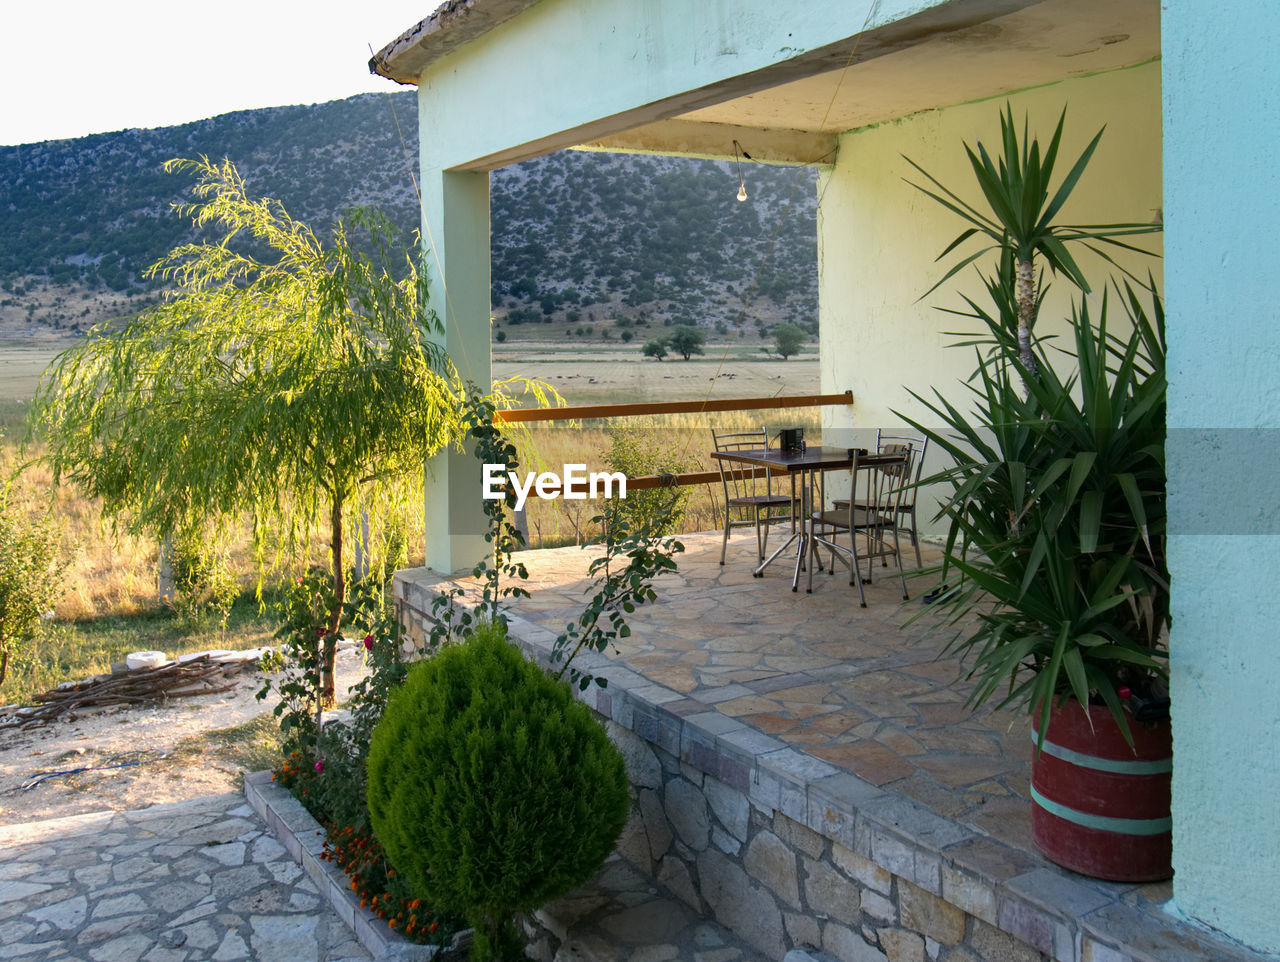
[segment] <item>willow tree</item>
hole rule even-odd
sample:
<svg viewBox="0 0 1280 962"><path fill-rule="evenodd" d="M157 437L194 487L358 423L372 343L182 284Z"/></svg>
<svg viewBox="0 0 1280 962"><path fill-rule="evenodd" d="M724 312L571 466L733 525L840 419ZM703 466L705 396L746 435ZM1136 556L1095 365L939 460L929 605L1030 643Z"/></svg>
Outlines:
<svg viewBox="0 0 1280 962"><path fill-rule="evenodd" d="M172 160L166 170L195 172L194 203L177 208L217 240L177 247L147 271L168 283L172 293L120 329L100 328L58 358L41 385L35 411L56 477L72 482L90 497L100 497L107 517L162 536L217 527L248 513L260 561L281 544L303 546L327 525L329 559L335 592L321 646L323 698L330 704L334 694L333 661L346 591L347 514L357 505L377 513L410 496L404 479L420 477L423 460L456 437L461 388L445 353L429 339L440 323L427 304L426 282L411 257L393 255L387 225L374 215L356 215L368 253L359 249L340 221L327 245L274 200L251 198L233 164Z"/></svg>

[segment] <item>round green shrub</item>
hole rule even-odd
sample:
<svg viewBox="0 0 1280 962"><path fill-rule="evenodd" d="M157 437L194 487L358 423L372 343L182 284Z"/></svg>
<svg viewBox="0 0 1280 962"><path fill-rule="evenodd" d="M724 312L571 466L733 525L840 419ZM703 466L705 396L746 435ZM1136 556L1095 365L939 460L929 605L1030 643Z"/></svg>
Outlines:
<svg viewBox="0 0 1280 962"><path fill-rule="evenodd" d="M403 685L393 693L372 736L368 760L368 806L374 831L391 862L420 897L442 910L460 915L478 930L473 954L479 957L520 958L523 947L512 919L570 891L590 878L612 850L628 814L628 789L622 758L585 706L573 700L568 687L522 657L498 626L484 625L467 641L414 666Z"/></svg>

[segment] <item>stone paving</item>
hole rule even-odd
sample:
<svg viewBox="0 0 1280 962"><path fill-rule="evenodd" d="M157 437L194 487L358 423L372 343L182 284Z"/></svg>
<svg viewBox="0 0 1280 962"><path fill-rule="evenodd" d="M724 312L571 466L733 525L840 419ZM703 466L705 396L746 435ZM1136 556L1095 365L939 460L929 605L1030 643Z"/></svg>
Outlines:
<svg viewBox="0 0 1280 962"><path fill-rule="evenodd" d="M615 657L647 678L685 696L663 708L683 716L714 709L873 783L910 797L948 818L1031 853L1029 785L1032 748L1029 722L1022 714L985 709L975 713L964 705L968 693L957 657L941 653L947 634L926 632L925 621L902 627L923 608L919 599L903 603L895 570L876 566L863 610L843 568L834 576L816 571L813 594L790 591L791 568L779 560L759 579L752 578L754 539L749 531L731 540L727 565L719 566L720 534L687 534L677 573L657 580L658 603L641 607L627 619L633 634L619 643ZM585 601L587 554L577 547L523 552L532 596L511 605L525 618L556 633L577 616ZM924 594L933 584L907 579L913 597ZM925 546L926 566L939 553Z"/></svg>
<svg viewBox="0 0 1280 962"><path fill-rule="evenodd" d="M371 958L336 913L321 900L315 887L239 794L225 794L160 805L132 812L97 813L0 828L0 960L84 960L88 962L175 962L203 959L225 962L247 959L277 962L333 962Z"/></svg>
<svg viewBox="0 0 1280 962"><path fill-rule="evenodd" d="M132 812L101 812L0 828L0 959L21 962L56 960L95 962L173 962L259 960L263 962L342 962L372 958L346 924L240 794L225 794L160 805ZM718 924L702 918L614 854L590 883L539 912L529 955L538 962L764 962L763 958Z"/></svg>

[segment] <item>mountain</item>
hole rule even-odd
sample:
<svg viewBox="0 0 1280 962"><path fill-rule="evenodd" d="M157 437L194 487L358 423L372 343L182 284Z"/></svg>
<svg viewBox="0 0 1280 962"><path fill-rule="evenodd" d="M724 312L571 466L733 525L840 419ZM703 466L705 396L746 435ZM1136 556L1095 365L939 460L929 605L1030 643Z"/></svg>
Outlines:
<svg viewBox="0 0 1280 962"><path fill-rule="evenodd" d="M142 272L166 251L196 237L193 227L171 207L190 200L191 176L164 172L163 161L176 157L231 158L252 194L273 197L320 235L352 206L378 206L408 237L418 226L418 209L410 170L416 170L417 128L414 92L364 95L323 104L240 111L185 125L0 148L0 332L80 331L100 321L132 314L159 296L154 282L143 281ZM750 200L736 202L737 174L730 164L702 160L565 151L495 171L491 181L492 281L494 310L513 324L561 318L576 312L683 319L703 324L736 321L749 294L747 319L760 326L785 318L810 327L816 320L816 172L807 168L744 167Z"/></svg>

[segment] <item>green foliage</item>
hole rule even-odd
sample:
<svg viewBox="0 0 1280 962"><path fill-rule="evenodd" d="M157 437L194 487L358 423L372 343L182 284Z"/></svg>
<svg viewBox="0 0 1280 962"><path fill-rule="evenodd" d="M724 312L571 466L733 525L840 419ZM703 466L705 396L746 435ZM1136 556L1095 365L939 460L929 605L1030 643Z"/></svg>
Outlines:
<svg viewBox="0 0 1280 962"><path fill-rule="evenodd" d="M780 323L773 328L774 344L774 351L781 356L784 360L791 356L798 354L808 338L805 332L795 325L788 323Z"/></svg>
<svg viewBox="0 0 1280 962"><path fill-rule="evenodd" d="M277 708L286 737L287 758L275 774L326 828L325 855L349 874L351 887L374 912L414 941L444 944L462 925L417 897L405 878L396 875L373 833L366 801L368 753L372 732L381 718L389 696L405 679L409 666L403 636L379 584L364 581L354 588L346 622L362 631L368 674L352 687L345 720L328 719L318 733L309 712L291 709L286 698ZM299 586L293 611L298 617L294 633L306 638L307 629L318 630L328 606L324 593L332 587L322 578ZM308 684L291 692L311 705L317 701L319 674L313 670ZM314 645L300 645L302 660L314 659Z"/></svg>
<svg viewBox="0 0 1280 962"><path fill-rule="evenodd" d="M62 594L62 574L67 564L60 556L57 530L49 516L33 514L13 501L9 485L0 486L0 685L5 681L11 656L40 637L45 627L44 617Z"/></svg>
<svg viewBox="0 0 1280 962"><path fill-rule="evenodd" d="M1126 316L1123 337L1110 331L1114 295L1105 293L1095 318L1085 302L1072 309L1073 344L1051 358L1029 334L1040 296L1031 282L1031 257L1038 252L1084 291L1089 287L1065 244L1074 240L1107 257L1093 242L1115 244L1114 235L1149 231L1143 224L1084 229L1057 226L1052 221L1081 175L1099 139L1095 137L1051 199L1048 187L1062 130L1062 119L1043 158L1037 141L1017 138L1008 109L1002 117L1004 155L996 165L982 148L966 151L992 211L977 211L949 193L924 192L975 224L952 243L944 255L978 232L993 242L951 269L947 278L985 252L1000 255L996 275L985 279L993 310L969 300L969 315L983 328L966 346L977 346L978 369L968 385L970 405L952 403L936 390L932 401L919 398L944 426L936 429L908 420L953 459L955 465L920 483L949 486L940 514L949 524L944 560L935 573L946 586L931 609L959 630L952 646L973 657L968 673L977 680L969 704L980 705L999 694L998 705L1019 705L1048 716L1063 697L1105 702L1128 738L1124 690L1136 698L1131 707L1163 697L1169 612L1165 535L1165 351L1163 306L1152 280L1143 296L1128 282L1114 291Z"/></svg>
<svg viewBox="0 0 1280 962"><path fill-rule="evenodd" d="M986 205L980 208L963 199L910 159L905 158L933 187L911 184L969 224L938 256L940 261L976 237L982 246L954 263L924 297L965 268L993 252L997 254L1004 272L1013 271L1017 278L1013 285L988 284L989 293L1000 298L1000 319L1006 323L1001 337L1017 335L1019 362L1028 378L1036 375L1036 362L1030 339L1044 291L1036 277L1036 258L1041 256L1054 274L1064 276L1085 294L1091 289L1070 248L1078 244L1114 264L1108 250L1142 251L1116 238L1159 231L1159 225L1132 223L1101 225L1064 225L1055 222L1090 161L1104 131L1099 130L1055 190L1052 186L1065 120L1065 107L1048 146L1042 152L1038 139L1030 135L1026 119L1020 140L1009 104L1001 114L1001 153L994 159L980 141L975 149L965 145L966 154Z"/></svg>
<svg viewBox="0 0 1280 962"><path fill-rule="evenodd" d="M171 541L170 560L176 594L172 606L182 622L190 627L199 627L209 621L216 621L220 629L224 629L232 606L240 590L239 582L229 560L227 552L209 539L201 532L182 532Z"/></svg>
<svg viewBox="0 0 1280 962"><path fill-rule="evenodd" d="M525 537L513 522L516 492L508 486L504 500L484 500L483 507L487 522L485 541L493 546L491 555L480 560L472 570L472 576L481 583L481 601L474 611L459 607L457 601L464 592L457 588L437 594L432 605L432 625L430 636L432 647L469 635L481 622L492 621L506 627L506 618L502 608L503 599L511 597L530 597L528 590L503 579L527 579L527 570L523 562L512 562L512 553L525 547ZM518 447L495 423L498 405L510 406L511 398L502 393L503 383L491 396L482 396L473 386L469 388L461 419L476 458L482 464L501 464L507 472L519 471ZM525 381L526 390L531 391L544 407L549 401L563 404L563 398L540 382Z"/></svg>
<svg viewBox="0 0 1280 962"><path fill-rule="evenodd" d="M477 930L476 959L521 959L521 941L513 923L514 913L530 911L584 883L610 853L625 821L629 804L623 761L587 708L573 700L567 687L521 657L497 625L488 625L463 642L413 667L404 685L393 694L373 737L368 760L368 803L375 833L396 869L426 901L464 916Z"/></svg>
<svg viewBox="0 0 1280 962"><path fill-rule="evenodd" d="M340 221L328 247L273 200L250 198L233 164L202 161L172 161L168 169L196 172L195 203L183 209L199 226L221 229L221 242L180 246L148 272L176 285L179 291L120 330L99 329L60 356L40 388L35 415L49 442L47 457L58 479L72 481L89 497L100 497L106 515L161 534L214 528L239 514L251 513L260 560L276 539L297 550L326 522L336 591L325 644L326 685L331 693L332 649L344 595L347 506L356 499L376 520L420 506L419 478L423 460L456 437L460 388L444 353L427 338L440 324L426 304L426 282L411 257L391 255L385 222L367 213L353 217L375 254L361 253ZM272 252L259 259L236 242L249 235Z"/></svg>
<svg viewBox="0 0 1280 962"><path fill-rule="evenodd" d="M589 549L603 547L605 552L593 559L588 569L592 584L586 590L593 594L576 622L570 622L556 640L550 660L561 665L556 677L561 678L568 674L570 682L585 690L593 681L600 687L606 687L606 680L589 674L572 665L574 660L582 650L604 652L619 638L629 637L631 632L625 618L638 606L657 599L652 583L662 573L676 571L675 555L684 551L683 544L671 536L663 514L658 514L657 519L641 520L637 527L633 518L624 508L625 502L610 501L605 514L593 518L591 523L601 525L601 532L584 546ZM682 489L672 488L658 492L669 499Z"/></svg>
<svg viewBox="0 0 1280 962"><path fill-rule="evenodd" d="M978 627L968 630L955 646L975 656L970 673L979 679L970 700L975 706L1000 693L999 705L1017 704L1048 713L1057 697L1072 695L1084 705L1099 697L1128 731L1118 691L1126 686L1142 701L1159 695L1166 672L1163 634L1169 623L1167 562L1165 556L1165 400L1163 308L1153 291L1150 312L1127 283L1120 297L1133 333L1122 339L1108 332L1109 298L1104 298L1096 323L1085 306L1075 316L1075 349L1065 355L1078 369L1062 378L1044 354L1028 397L1022 395L1013 376L1015 355L1005 353L993 362L980 357L971 416L939 396L928 405L946 427L940 430L922 429L955 460L955 466L925 482L944 481L952 488L942 510L949 523L946 556L938 576L943 580L959 578L935 605L954 623L976 614Z"/></svg>
<svg viewBox="0 0 1280 962"><path fill-rule="evenodd" d="M705 353L703 349L706 342L706 335L696 327L677 324L666 339L671 350L680 354L687 362L694 354L701 355Z"/></svg>
<svg viewBox="0 0 1280 962"><path fill-rule="evenodd" d="M644 357L652 357L661 362L667 355L667 344L666 340L660 338L646 343L641 350Z"/></svg>
<svg viewBox="0 0 1280 962"><path fill-rule="evenodd" d="M628 477L675 474L693 469L694 461L682 453L668 432L637 428L625 423L615 423L605 428L611 444L604 458L610 470L622 473ZM670 487L657 489L631 491L611 509L610 517L621 521L628 530L648 530L658 536L678 531L690 493L688 487Z"/></svg>

